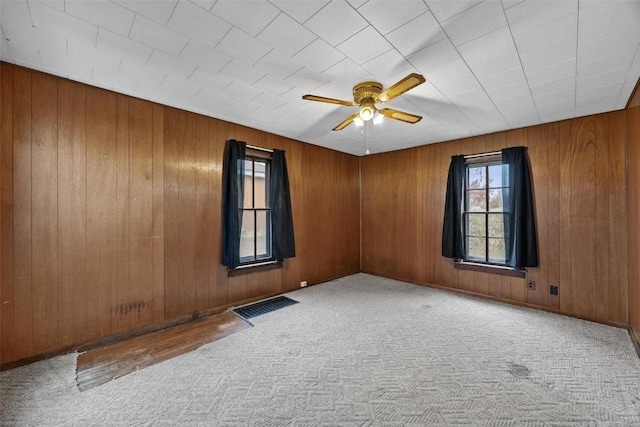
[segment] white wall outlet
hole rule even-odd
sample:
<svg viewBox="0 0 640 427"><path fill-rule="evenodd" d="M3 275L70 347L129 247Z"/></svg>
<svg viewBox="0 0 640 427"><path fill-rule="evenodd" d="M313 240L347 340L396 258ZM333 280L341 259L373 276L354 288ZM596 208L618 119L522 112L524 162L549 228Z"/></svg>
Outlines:
<svg viewBox="0 0 640 427"><path fill-rule="evenodd" d="M300 283L300 287L306 287L308 283L306 282L308 281L303 281Z"/></svg>

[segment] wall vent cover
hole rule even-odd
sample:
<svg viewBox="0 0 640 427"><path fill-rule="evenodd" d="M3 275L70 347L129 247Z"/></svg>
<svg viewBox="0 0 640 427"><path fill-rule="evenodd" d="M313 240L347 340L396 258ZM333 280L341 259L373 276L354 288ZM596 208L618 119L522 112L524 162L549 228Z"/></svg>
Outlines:
<svg viewBox="0 0 640 427"><path fill-rule="evenodd" d="M284 296L278 296L276 297L232 309L234 313L246 320L298 303L299 302Z"/></svg>

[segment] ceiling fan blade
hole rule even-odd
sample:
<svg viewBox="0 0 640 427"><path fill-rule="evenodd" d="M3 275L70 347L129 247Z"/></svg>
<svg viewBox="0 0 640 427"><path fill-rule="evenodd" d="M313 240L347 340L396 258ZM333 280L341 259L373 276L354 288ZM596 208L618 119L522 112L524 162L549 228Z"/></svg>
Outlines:
<svg viewBox="0 0 640 427"><path fill-rule="evenodd" d="M422 117L413 114L392 109L385 108L377 111L386 117L397 120L409 123L414 124L420 121Z"/></svg>
<svg viewBox="0 0 640 427"><path fill-rule="evenodd" d="M303 99L308 100L328 103L347 106L356 106L356 104L355 103L351 101L347 101L331 98L319 96L307 94L302 96Z"/></svg>
<svg viewBox="0 0 640 427"><path fill-rule="evenodd" d="M355 118L359 115L359 112L353 114L346 119L331 130L336 131L338 131L343 129L347 126L352 123Z"/></svg>
<svg viewBox="0 0 640 427"><path fill-rule="evenodd" d="M388 88L381 92L376 98L376 102L381 102L379 103L387 102L399 96L417 86L425 82L425 78L421 75L416 73L412 73L407 76Z"/></svg>

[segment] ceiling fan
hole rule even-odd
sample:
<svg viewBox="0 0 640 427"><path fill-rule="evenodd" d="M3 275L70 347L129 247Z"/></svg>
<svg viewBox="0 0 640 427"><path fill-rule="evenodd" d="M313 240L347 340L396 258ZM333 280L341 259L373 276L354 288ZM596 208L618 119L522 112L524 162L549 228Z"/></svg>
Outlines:
<svg viewBox="0 0 640 427"><path fill-rule="evenodd" d="M377 109L376 104L387 102L401 95L426 81L421 74L411 73L393 85L383 90L383 85L378 82L369 81L356 84L353 88L354 102L307 94L301 98L308 100L335 104L339 105L361 107L360 111L353 114L332 129L338 131L343 129L354 121L361 126L366 121L371 120L376 112L385 117L413 124L421 120L422 117L409 113L387 108Z"/></svg>

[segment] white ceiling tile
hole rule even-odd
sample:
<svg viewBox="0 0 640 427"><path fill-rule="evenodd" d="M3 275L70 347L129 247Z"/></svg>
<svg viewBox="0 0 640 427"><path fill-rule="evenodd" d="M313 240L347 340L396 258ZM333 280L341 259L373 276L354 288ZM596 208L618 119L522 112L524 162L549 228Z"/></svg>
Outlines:
<svg viewBox="0 0 640 427"><path fill-rule="evenodd" d="M151 85L159 85L166 75L166 72L161 72L154 68L148 67L143 63L141 63L127 59L122 59L118 72L133 79L146 82Z"/></svg>
<svg viewBox="0 0 640 427"><path fill-rule="evenodd" d="M627 52L608 57L592 62L578 65L577 70L578 79L589 78L603 73L609 71L620 70L627 71L631 65L633 60L633 52Z"/></svg>
<svg viewBox="0 0 640 427"><path fill-rule="evenodd" d="M114 54L106 54L102 51L97 49L95 41L91 41L82 39L73 39L68 40L67 45L68 57L73 60L83 63L90 63L99 68L106 70L117 71L122 59L118 56Z"/></svg>
<svg viewBox="0 0 640 427"><path fill-rule="evenodd" d="M400 5L396 2L385 0L370 0L357 10L374 27L382 34L386 34L398 28L422 14L428 11L425 3L421 0L404 0Z"/></svg>
<svg viewBox="0 0 640 427"><path fill-rule="evenodd" d="M92 76L93 67L61 56L50 54L46 52L40 52L40 57L41 57L43 66L48 68L57 70L69 76L69 78L78 77L89 80Z"/></svg>
<svg viewBox="0 0 640 427"><path fill-rule="evenodd" d="M274 96L270 95L266 93L262 93L256 97L252 99L252 103L253 102L267 108L272 109L279 107L285 103L284 101Z"/></svg>
<svg viewBox="0 0 640 427"><path fill-rule="evenodd" d="M576 86L576 80L574 76L571 76L566 78L555 80L543 84L530 87L530 92L536 99L543 96L569 90L574 90Z"/></svg>
<svg viewBox="0 0 640 427"><path fill-rule="evenodd" d="M138 0L112 0L124 7L136 13L163 25L167 24L179 0L164 0L160 1Z"/></svg>
<svg viewBox="0 0 640 427"><path fill-rule="evenodd" d="M237 60L232 60L217 74L245 84L250 85L257 81L265 75L265 71L258 70Z"/></svg>
<svg viewBox="0 0 640 427"><path fill-rule="evenodd" d="M461 0L452 1L434 0L427 0L426 3L429 8L440 22L442 22L454 16L459 14L483 1L481 0L473 0L469 1Z"/></svg>
<svg viewBox="0 0 640 427"><path fill-rule="evenodd" d="M343 1L333 0L305 23L306 27L332 45L335 46L357 33L368 25L361 15L356 11L347 3Z"/></svg>
<svg viewBox="0 0 640 427"><path fill-rule="evenodd" d="M60 11L65 12L65 0L37 0L40 2L46 5L59 10Z"/></svg>
<svg viewBox="0 0 640 427"><path fill-rule="evenodd" d="M182 94L189 96L194 96L202 89L202 85L185 79L168 74L165 77L161 83L161 86Z"/></svg>
<svg viewBox="0 0 640 427"><path fill-rule="evenodd" d="M507 25L506 19L502 9L501 3L496 1L484 1L447 20L442 23L443 28L454 45L459 46Z"/></svg>
<svg viewBox="0 0 640 427"><path fill-rule="evenodd" d="M340 62L346 56L320 38L316 40L292 57L296 60L302 63L309 68L317 72L321 72L326 69Z"/></svg>
<svg viewBox="0 0 640 427"><path fill-rule="evenodd" d="M614 106L617 97L615 95L605 96L605 97L582 100L577 100L576 103L575 112L577 116L596 114L604 109L608 112Z"/></svg>
<svg viewBox="0 0 640 427"><path fill-rule="evenodd" d="M576 59L574 58L567 61L554 64L548 67L539 69L532 71L528 71L526 74L528 82L530 86L537 86L557 80L561 80L570 77L576 78Z"/></svg>
<svg viewBox="0 0 640 427"><path fill-rule="evenodd" d="M531 100L531 95L529 87L524 80L514 85L506 86L501 88L490 91L488 93L492 101L496 103L509 99L521 99L525 100L527 99Z"/></svg>
<svg viewBox="0 0 640 427"><path fill-rule="evenodd" d="M281 12L267 1L249 0L236 1L222 0L216 2L211 11L214 14L222 19L249 34L255 37Z"/></svg>
<svg viewBox="0 0 640 427"><path fill-rule="evenodd" d="M615 83L606 84L602 86L596 86L587 88L583 90L578 90L576 93L576 108L578 108L578 103L589 100L599 99L601 100L606 98L610 100L606 103L612 103L617 100L617 96L622 87L623 82L613 82Z"/></svg>
<svg viewBox="0 0 640 427"><path fill-rule="evenodd" d="M234 81L222 91L235 97L245 100L249 100L254 98L262 93L259 89Z"/></svg>
<svg viewBox="0 0 640 427"><path fill-rule="evenodd" d="M315 40L318 37L283 12L262 31L258 37L261 41L282 52L293 55Z"/></svg>
<svg viewBox="0 0 640 427"><path fill-rule="evenodd" d="M463 94L472 92L478 90L484 91L476 78L470 72L457 79L441 84L434 84L443 95L450 99L455 96L459 97ZM475 102L478 100L470 101L471 102Z"/></svg>
<svg viewBox="0 0 640 427"><path fill-rule="evenodd" d="M120 73L117 73L110 70L105 70L100 68L94 67L92 76L92 80L101 84L112 88L116 87L122 89L130 91L134 90L138 82L138 79L130 78Z"/></svg>
<svg viewBox="0 0 640 427"><path fill-rule="evenodd" d="M505 70L517 68L520 66L520 60L516 50L508 27L503 27L495 31L475 39L457 48L471 70L479 79L492 75L499 74Z"/></svg>
<svg viewBox="0 0 640 427"><path fill-rule="evenodd" d="M167 103L168 101L174 93L174 91L170 89L158 86L158 85L149 83L141 80L138 84L135 89L135 93L144 99L158 100L156 101L160 102Z"/></svg>
<svg viewBox="0 0 640 427"><path fill-rule="evenodd" d="M98 33L98 26L66 14L60 11L37 2L31 2L29 3L33 25L41 29L69 38L75 38L89 41L90 40L95 41Z"/></svg>
<svg viewBox="0 0 640 427"><path fill-rule="evenodd" d="M577 12L564 15L552 21L544 23L538 26L526 31L514 34L514 39L520 55L525 55L537 52L567 41L576 39L578 35L577 26Z"/></svg>
<svg viewBox="0 0 640 427"><path fill-rule="evenodd" d="M276 77L267 74L257 81L252 86L260 90L275 96L278 96L288 91L294 86L286 82L283 79Z"/></svg>
<svg viewBox="0 0 640 427"><path fill-rule="evenodd" d="M105 0L93 0L89 2L85 1L70 1L66 2L66 13L104 28L121 35L127 36L131 28L135 14L131 11L112 2Z"/></svg>
<svg viewBox="0 0 640 427"><path fill-rule="evenodd" d="M502 0L502 3L503 7L505 10L516 5L525 0Z"/></svg>
<svg viewBox="0 0 640 427"><path fill-rule="evenodd" d="M179 56L180 59L196 64L206 68L211 72L215 73L219 71L232 60L231 56L215 50L203 44L192 39L189 42Z"/></svg>
<svg viewBox="0 0 640 427"><path fill-rule="evenodd" d="M576 90L580 92L581 91L588 90L589 88L596 87L605 86L609 84L622 84L625 82L627 75L626 70L613 70L611 71L607 71L601 74L593 76L586 78L578 78L576 84Z"/></svg>
<svg viewBox="0 0 640 427"><path fill-rule="evenodd" d="M303 68L292 75L286 78L285 81L293 85L296 89L304 91L312 90L321 86L330 80L325 76L312 70L305 68Z"/></svg>
<svg viewBox="0 0 640 427"><path fill-rule="evenodd" d="M31 27L32 23L28 3L25 1L2 1L0 4L0 24L3 28L3 31L8 26L20 28L21 27ZM39 5L45 12L50 9L47 6Z"/></svg>
<svg viewBox="0 0 640 427"><path fill-rule="evenodd" d="M135 19L129 37L131 39L142 43L171 55L176 56L180 54L187 44L190 39L153 21L139 15Z"/></svg>
<svg viewBox="0 0 640 427"><path fill-rule="evenodd" d="M555 92L540 96L534 96L534 101L537 109L539 110L545 106L554 105L564 105L566 109L570 105L574 105L575 101L575 89L567 89L567 90Z"/></svg>
<svg viewBox="0 0 640 427"><path fill-rule="evenodd" d="M225 102L225 106L245 113L249 113L259 108L260 105L252 102L243 98L235 98L235 97Z"/></svg>
<svg viewBox="0 0 640 427"><path fill-rule="evenodd" d="M407 58L414 66L421 73L436 86L450 82L467 76L471 71L461 57L458 52L449 39L444 39L419 51Z"/></svg>
<svg viewBox="0 0 640 427"><path fill-rule="evenodd" d="M579 9L579 18L582 31L579 36L581 45L593 43L617 33L629 32L637 34L640 30L638 23L640 20L640 2L636 1L581 1Z"/></svg>
<svg viewBox="0 0 640 427"><path fill-rule="evenodd" d="M232 79L222 76L216 73L212 73L209 71L201 67L199 67L189 76L189 80L202 85L208 88L215 90L220 91L231 84Z"/></svg>
<svg viewBox="0 0 640 427"><path fill-rule="evenodd" d="M114 58L124 58L131 59L135 61L145 61L150 58L153 49L149 47L117 34L104 29L100 28L98 33L97 44L96 46L99 51Z"/></svg>
<svg viewBox="0 0 640 427"><path fill-rule="evenodd" d="M196 96L198 99L202 99L203 101L215 104L223 104L231 99L233 95L216 90L204 87Z"/></svg>
<svg viewBox="0 0 640 427"><path fill-rule="evenodd" d="M271 0L269 1L288 15L297 21L303 23L309 19L327 4L328 4L330 0L307 0L303 1L297 0Z"/></svg>
<svg viewBox="0 0 640 427"><path fill-rule="evenodd" d="M268 45L236 28L232 28L224 37L216 47L217 50L232 56L249 64L253 64L266 55L271 49Z"/></svg>
<svg viewBox="0 0 640 427"><path fill-rule="evenodd" d="M387 40L401 53L406 57L430 45L447 37L442 28L430 12L426 12L399 28L386 35Z"/></svg>
<svg viewBox="0 0 640 427"><path fill-rule="evenodd" d="M172 29L180 33L196 40L210 47L215 48L232 26L219 18L205 11L194 4L184 1L180 1L173 12L167 26Z"/></svg>
<svg viewBox="0 0 640 427"><path fill-rule="evenodd" d="M358 9L359 8L368 2L370 0L346 0L356 9Z"/></svg>
<svg viewBox="0 0 640 427"><path fill-rule="evenodd" d="M524 1L516 5L505 10L505 13L514 37L521 33L527 32L548 22L554 21L565 15L575 15L578 11L578 0L565 0L561 1L547 0L541 0L539 1Z"/></svg>
<svg viewBox="0 0 640 427"><path fill-rule="evenodd" d="M366 70L370 72L369 73L379 79L385 79L393 75L400 73L409 73L415 71L410 63L394 49L388 51L365 63L361 66Z"/></svg>
<svg viewBox="0 0 640 427"><path fill-rule="evenodd" d="M349 58L346 58L336 64L321 73L333 81L354 84L365 78L369 73Z"/></svg>
<svg viewBox="0 0 640 427"><path fill-rule="evenodd" d="M619 33L604 38L594 43L588 44L581 44L582 38L579 39L578 50L578 65L582 65L588 63L598 61L622 54L632 56L633 54L629 55L631 50L634 54L640 43L640 24L638 30L632 33L629 32Z"/></svg>
<svg viewBox="0 0 640 427"><path fill-rule="evenodd" d="M521 56L521 62L526 73L527 73L549 67L576 58L577 52L576 39L572 39L568 41L544 50L527 55Z"/></svg>
<svg viewBox="0 0 640 427"><path fill-rule="evenodd" d="M338 49L357 63L362 64L372 59L393 48L373 27L369 26L337 46Z"/></svg>
<svg viewBox="0 0 640 427"><path fill-rule="evenodd" d="M162 72L168 73L178 77L187 78L197 67L197 65L167 54L158 50L154 50L147 64L150 67Z"/></svg>
<svg viewBox="0 0 640 427"><path fill-rule="evenodd" d="M510 86L527 81L521 67L517 67L512 69L504 71L500 73L489 76L479 78L480 83L488 92L499 89L503 87Z"/></svg>
<svg viewBox="0 0 640 427"><path fill-rule="evenodd" d="M29 25L17 25L17 22L5 22L2 26L3 32L7 39L19 44L33 47L56 55L67 56L67 41L65 37L40 28Z"/></svg>
<svg viewBox="0 0 640 427"><path fill-rule="evenodd" d="M478 85L471 90L466 92L460 92L453 94L448 94L445 90L444 94L449 98L449 100L461 108L471 106L477 104L487 105L491 104L489 96L486 93L483 88Z"/></svg>
<svg viewBox="0 0 640 427"><path fill-rule="evenodd" d="M213 6L216 2L216 0L188 0L190 1L207 11L211 11L211 10Z"/></svg>
<svg viewBox="0 0 640 427"><path fill-rule="evenodd" d="M266 72L272 76L283 79L291 75L305 66L301 61L281 52L276 50L272 50L255 64L255 67Z"/></svg>
<svg viewBox="0 0 640 427"><path fill-rule="evenodd" d="M18 63L30 64L37 65L43 65L38 50L30 46L23 45L11 41L3 40L3 49L2 56L9 54L12 59Z"/></svg>

